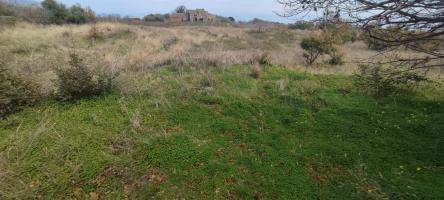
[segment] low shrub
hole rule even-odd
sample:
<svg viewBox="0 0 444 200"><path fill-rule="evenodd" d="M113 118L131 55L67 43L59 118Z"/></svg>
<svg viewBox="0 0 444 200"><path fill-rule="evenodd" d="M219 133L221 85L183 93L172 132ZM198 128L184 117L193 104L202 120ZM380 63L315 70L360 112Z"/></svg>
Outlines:
<svg viewBox="0 0 444 200"><path fill-rule="evenodd" d="M173 37L169 38L163 41L163 47L165 50L169 50L170 48L178 43L179 39L176 37Z"/></svg>
<svg viewBox="0 0 444 200"><path fill-rule="evenodd" d="M106 39L110 41L120 40L125 39L135 39L136 36L137 35L133 32L128 28L129 29L117 30L113 32L108 31L108 28L107 31L111 33L105 34L99 31L99 35L100 34L98 39Z"/></svg>
<svg viewBox="0 0 444 200"><path fill-rule="evenodd" d="M14 26L20 21L19 18L11 16L0 16L0 25L5 27Z"/></svg>
<svg viewBox="0 0 444 200"><path fill-rule="evenodd" d="M329 54L330 55L330 59L328 60L328 64L333 65L342 65L344 63L343 58L344 55L340 52L336 51L334 51Z"/></svg>
<svg viewBox="0 0 444 200"><path fill-rule="evenodd" d="M1 65L0 66L0 117L3 117L9 114L18 110L24 106L30 105L34 103L38 100L40 96L38 92L38 88L31 81L27 79L22 76L15 75Z"/></svg>
<svg viewBox="0 0 444 200"><path fill-rule="evenodd" d="M288 27L289 29L300 30L305 30L315 28L315 24L311 22L303 21L299 21L293 24L289 24Z"/></svg>
<svg viewBox="0 0 444 200"><path fill-rule="evenodd" d="M70 56L69 67L65 68L60 68L56 69L56 73L58 77L57 85L58 87L58 93L59 97L63 100L72 100L102 94L111 90L113 86L113 81L115 76L109 73L102 70L102 71L97 68L96 67L95 71L90 69L77 54L71 54Z"/></svg>
<svg viewBox="0 0 444 200"><path fill-rule="evenodd" d="M103 34L96 25L92 25L88 33L88 39L92 40L93 41L101 39L104 37Z"/></svg>
<svg viewBox="0 0 444 200"><path fill-rule="evenodd" d="M217 81L216 80L215 76L210 72L206 71L205 73L204 71L203 77L201 81L201 86L206 87L213 87L215 86Z"/></svg>
<svg viewBox="0 0 444 200"><path fill-rule="evenodd" d="M164 22L168 20L169 18L169 14L151 14L147 15L142 19L146 22Z"/></svg>
<svg viewBox="0 0 444 200"><path fill-rule="evenodd" d="M224 63L216 58L207 57L203 56L196 56L186 53L185 53L175 57L163 60L160 62L153 65L157 67L161 66L165 66L171 65L176 67L185 68L200 68L223 66Z"/></svg>
<svg viewBox="0 0 444 200"><path fill-rule="evenodd" d="M388 48L389 45L386 43L382 41L371 37L372 36L364 35L362 39L369 49L378 51L382 51Z"/></svg>
<svg viewBox="0 0 444 200"><path fill-rule="evenodd" d="M381 65L371 66L365 65L361 65L359 73L355 75L355 79L354 84L358 90L371 95L382 97L393 95L399 95L405 93L410 93L414 90L418 83L427 80L425 77L413 72L405 72L401 73L388 68L384 69Z"/></svg>
<svg viewBox="0 0 444 200"><path fill-rule="evenodd" d="M340 22L336 22L338 23L333 23L329 24L325 27L323 31L325 32L324 34L328 35L333 39L335 44L342 44L355 42L358 38L359 35L357 30L349 24L344 23Z"/></svg>

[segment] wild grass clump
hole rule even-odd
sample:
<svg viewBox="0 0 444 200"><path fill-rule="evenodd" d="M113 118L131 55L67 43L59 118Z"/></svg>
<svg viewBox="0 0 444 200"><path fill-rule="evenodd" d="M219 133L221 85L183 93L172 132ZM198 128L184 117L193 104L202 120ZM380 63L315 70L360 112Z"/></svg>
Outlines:
<svg viewBox="0 0 444 200"><path fill-rule="evenodd" d="M271 58L269 54L270 53L264 52L262 53L253 55L251 59L250 60L250 64L251 64L255 65L253 64L267 65L271 65Z"/></svg>
<svg viewBox="0 0 444 200"><path fill-rule="evenodd" d="M167 50L168 50L173 46L177 44L179 40L177 37L173 37L169 38L163 41L163 45L162 43L164 49Z"/></svg>
<svg viewBox="0 0 444 200"><path fill-rule="evenodd" d="M251 67L250 74L250 76L256 79L259 79L260 78L262 74L262 70L259 64L255 63L257 64L253 64Z"/></svg>
<svg viewBox="0 0 444 200"><path fill-rule="evenodd" d="M60 68L56 69L56 71L58 78L57 84L58 88L58 96L63 100L72 100L102 94L108 92L112 89L113 85L113 81L115 76L109 73L99 71L99 69L91 70L76 53L70 55L69 67L65 68Z"/></svg>
<svg viewBox="0 0 444 200"><path fill-rule="evenodd" d="M95 24L93 25L92 25L88 32L88 36L87 37L88 39L93 41L101 39L103 39L104 35L103 34Z"/></svg>
<svg viewBox="0 0 444 200"><path fill-rule="evenodd" d="M203 77L201 82L201 86L203 87L207 87L208 88L213 87L215 86L217 81L216 80L214 75L210 72L207 71L203 73Z"/></svg>
<svg viewBox="0 0 444 200"><path fill-rule="evenodd" d="M107 35L103 34L101 37L102 39L106 39L105 38L110 41L123 40L132 40L135 38L136 34L128 28L128 29L119 30L106 34ZM107 29L107 31L109 32L111 31L108 26Z"/></svg>
<svg viewBox="0 0 444 200"><path fill-rule="evenodd" d="M0 64L0 117L3 117L8 114L18 110L24 106L30 105L36 102L40 96L36 87L31 81L21 76L15 75L13 74Z"/></svg>
<svg viewBox="0 0 444 200"><path fill-rule="evenodd" d="M192 68L202 68L213 67L222 66L224 63L220 60L216 58L201 56L203 55L196 55L198 56L188 53L183 53L185 54L180 54L180 55L173 58L169 58L161 61L153 66L166 66L171 65L176 67L189 69Z"/></svg>

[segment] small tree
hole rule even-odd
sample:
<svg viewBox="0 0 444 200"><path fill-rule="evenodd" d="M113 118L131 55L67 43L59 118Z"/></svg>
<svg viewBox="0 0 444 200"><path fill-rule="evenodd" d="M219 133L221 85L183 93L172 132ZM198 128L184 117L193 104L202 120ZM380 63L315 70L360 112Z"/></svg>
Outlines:
<svg viewBox="0 0 444 200"><path fill-rule="evenodd" d="M77 54L70 54L69 68L61 68L56 70L58 78L58 93L63 100L69 100L78 99L91 96L98 95L111 90L112 88L112 83L114 76L110 74L103 73L99 73L90 69Z"/></svg>
<svg viewBox="0 0 444 200"><path fill-rule="evenodd" d="M69 15L69 12L64 4L60 4L58 3L54 0L44 0L41 4L44 9L48 11L51 15L51 20L50 18L51 23L61 24L65 22L66 22L67 19Z"/></svg>
<svg viewBox="0 0 444 200"><path fill-rule="evenodd" d="M82 24L87 22L87 18L85 10L79 5L81 4L76 4L72 6L71 6L70 10L70 14L67 20L69 21L67 22L78 24Z"/></svg>
<svg viewBox="0 0 444 200"><path fill-rule="evenodd" d="M305 51L302 56L306 59L306 64L311 65L322 55L329 52L328 44L325 44L323 40L322 40L318 37L310 36L312 37L303 38L300 44L301 48Z"/></svg>
<svg viewBox="0 0 444 200"><path fill-rule="evenodd" d="M183 5L179 6L175 9L176 14L177 13L185 13L187 10L187 8Z"/></svg>
<svg viewBox="0 0 444 200"><path fill-rule="evenodd" d="M13 15L13 12L10 5L0 1L0 15L4 16L8 16Z"/></svg>
<svg viewBox="0 0 444 200"><path fill-rule="evenodd" d="M228 20L231 22L235 22L236 21L234 17L228 17Z"/></svg>

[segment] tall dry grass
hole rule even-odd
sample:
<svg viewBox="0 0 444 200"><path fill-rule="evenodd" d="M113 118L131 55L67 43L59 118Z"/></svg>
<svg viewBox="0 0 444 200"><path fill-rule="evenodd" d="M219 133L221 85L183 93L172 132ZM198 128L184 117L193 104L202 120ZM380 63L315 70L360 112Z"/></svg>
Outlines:
<svg viewBox="0 0 444 200"><path fill-rule="evenodd" d="M56 77L54 68L66 65L70 53L75 52L92 65L108 66L109 70L123 74L131 72L147 72L164 65L175 65L181 68L222 67L237 64L249 64L254 58L266 53L271 63L303 71L302 49L298 46L300 39L311 32L279 29L272 29L258 32L253 29L233 27L195 26L160 27L128 25L115 23L100 23L95 25L103 38L91 40L88 36L92 25L67 25L61 26L20 23L16 26L0 32L0 58L9 68L33 77L41 87L43 93L51 94L54 89L53 81ZM332 67L313 67L308 70L313 73L344 74L352 74L356 69L356 64L349 63L375 54L360 43L345 45L343 49L348 65Z"/></svg>

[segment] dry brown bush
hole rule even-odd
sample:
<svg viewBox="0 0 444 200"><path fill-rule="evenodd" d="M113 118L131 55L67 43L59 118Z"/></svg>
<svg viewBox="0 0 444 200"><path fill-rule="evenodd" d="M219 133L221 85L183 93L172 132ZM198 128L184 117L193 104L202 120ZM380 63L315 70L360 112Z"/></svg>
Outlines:
<svg viewBox="0 0 444 200"><path fill-rule="evenodd" d="M251 67L250 76L256 79L259 79L262 73L262 70L259 64L255 63L257 64L253 64Z"/></svg>
<svg viewBox="0 0 444 200"><path fill-rule="evenodd" d="M22 76L11 73L8 69L4 67L0 63L0 117L3 117L8 114L18 110L22 107L35 103L40 97L40 94L38 94L38 90L35 85L32 81Z"/></svg>

